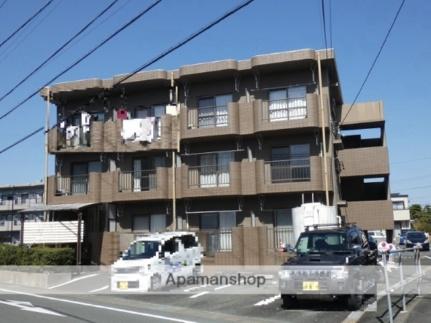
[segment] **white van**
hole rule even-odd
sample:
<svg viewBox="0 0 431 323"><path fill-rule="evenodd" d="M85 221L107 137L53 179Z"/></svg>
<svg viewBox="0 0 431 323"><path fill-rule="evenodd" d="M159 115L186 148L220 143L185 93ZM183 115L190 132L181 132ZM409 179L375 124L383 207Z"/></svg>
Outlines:
<svg viewBox="0 0 431 323"><path fill-rule="evenodd" d="M174 277L196 275L201 269L202 249L198 242L197 236L192 232L166 232L150 234L137 239L131 243L128 249L123 252L122 257L111 266L111 291L120 292L145 292L151 290L156 290L165 285L170 274Z"/></svg>

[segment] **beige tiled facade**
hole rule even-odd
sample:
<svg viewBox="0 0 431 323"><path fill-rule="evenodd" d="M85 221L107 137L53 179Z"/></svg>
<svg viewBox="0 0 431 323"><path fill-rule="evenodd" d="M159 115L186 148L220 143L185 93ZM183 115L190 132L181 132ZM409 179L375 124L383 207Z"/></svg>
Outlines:
<svg viewBox="0 0 431 323"><path fill-rule="evenodd" d="M95 207L98 221L87 230L94 232L140 233L146 224L150 232L156 220L151 216L163 214L165 218L165 229L185 229L200 231L204 240L207 225L215 225L217 229L261 227L263 231L280 226L278 213L311 201L337 206L339 213L367 229L391 229L392 210L387 210L388 182L388 153L385 145L383 103L356 104L344 121L349 106L343 104L333 50L327 58L322 51L301 50L258 56L242 61L228 60L184 66L172 71L152 71L138 73L119 86L120 75L107 80L91 80L58 84L50 87L50 98L57 107L58 118L67 122L83 110L99 118L92 121L84 144L69 145L63 129L55 128L49 132L49 152L56 156L56 174L48 179L48 204L84 202L99 203ZM133 119L143 107L153 112L160 105L174 107L178 113L160 115L159 137L150 143L124 141L121 134L123 123L117 116L118 110L126 110ZM344 137L343 130L377 127L381 129L381 137L371 141L352 136ZM243 243L255 234L265 239L261 233L242 231L232 236L230 243L240 235ZM318 58L320 53L322 70L322 92L319 91ZM365 183L363 178L382 177L384 184ZM205 214L219 214L216 221L207 219ZM326 163L324 162L323 133L326 139ZM118 241L107 234L105 241ZM174 221L173 199L177 213ZM362 195L355 192L355 184ZM41 96L48 96L45 89Z"/></svg>

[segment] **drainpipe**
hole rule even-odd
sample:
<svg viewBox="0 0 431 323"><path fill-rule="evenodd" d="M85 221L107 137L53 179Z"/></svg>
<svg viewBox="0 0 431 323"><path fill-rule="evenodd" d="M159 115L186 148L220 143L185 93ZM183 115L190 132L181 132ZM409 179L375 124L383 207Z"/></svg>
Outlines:
<svg viewBox="0 0 431 323"><path fill-rule="evenodd" d="M48 156L48 133L50 125L50 88L46 86L46 103L47 101L45 112L45 150L44 171L44 188L43 201L45 209L47 205L48 188L47 186L48 184L48 161L49 163ZM48 215L47 211L44 211L44 220L47 221L48 219Z"/></svg>
<svg viewBox="0 0 431 323"><path fill-rule="evenodd" d="M321 62L320 58L320 54L321 53L317 52L318 73L319 85L319 96L320 102L321 124L322 135L323 147L324 171L325 194L326 204L328 206L329 206L329 202L328 179L328 169L327 160L326 139L325 122L324 117L325 119L324 109L323 98L322 75Z"/></svg>
<svg viewBox="0 0 431 323"><path fill-rule="evenodd" d="M177 231L177 222L176 201L176 153L175 149L173 150L172 151L172 221L173 231ZM170 97L171 103L170 101L171 105L173 100L172 94L174 87L174 80L173 71L171 74L171 88L170 93L171 93ZM176 115L177 123L177 127L179 122L178 114ZM177 100L177 89L175 89L176 91L175 96L175 100ZM177 139L178 137L178 128L177 130ZM177 104L177 101L174 102ZM178 142L178 139L175 140ZM171 137L171 141L172 143L172 139ZM178 151L178 146L177 149Z"/></svg>

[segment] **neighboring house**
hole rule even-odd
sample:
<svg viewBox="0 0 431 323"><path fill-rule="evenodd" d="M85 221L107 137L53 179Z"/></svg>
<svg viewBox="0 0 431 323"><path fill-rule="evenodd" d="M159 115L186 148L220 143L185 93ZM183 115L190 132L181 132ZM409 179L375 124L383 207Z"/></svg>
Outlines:
<svg viewBox="0 0 431 323"><path fill-rule="evenodd" d="M19 211L26 209L30 207L39 206L43 206L43 196L44 184L25 184L23 185L14 185L0 186L0 242L8 242L17 243L20 241L21 221L21 215ZM25 215L25 221L43 221L43 212L33 212Z"/></svg>
<svg viewBox="0 0 431 323"><path fill-rule="evenodd" d="M393 230L393 219L388 187L389 168L384 129L383 106L381 102L358 103L348 112L350 104L344 105L333 50L299 50L257 56L242 61L228 60L183 66L173 71L160 70L140 72L118 86L113 86L122 76L106 80L94 79L57 84L41 92L45 100L50 93L50 99L57 107L57 119L65 121L49 132L49 152L56 157L55 175L48 178L48 205L94 203L83 210L86 237L97 236L107 232L113 241L119 241L114 236L130 237L148 232L178 229L200 231L202 242L207 246L207 254L230 251L235 244L232 229L256 227L269 229L266 238L274 248L280 239L293 244L291 209L304 203L317 202L334 206L347 222L354 222L366 230L376 229ZM361 135L361 129L377 129L378 135L373 138ZM94 240L88 240L87 248L109 249ZM318 59L319 54L321 58L322 89L320 94ZM56 212L56 218L73 217L73 214Z"/></svg>
<svg viewBox="0 0 431 323"><path fill-rule="evenodd" d="M391 197L393 209L394 231L395 236L399 235L403 229L411 229L411 217L409 207L409 199L407 194L393 193L392 192Z"/></svg>

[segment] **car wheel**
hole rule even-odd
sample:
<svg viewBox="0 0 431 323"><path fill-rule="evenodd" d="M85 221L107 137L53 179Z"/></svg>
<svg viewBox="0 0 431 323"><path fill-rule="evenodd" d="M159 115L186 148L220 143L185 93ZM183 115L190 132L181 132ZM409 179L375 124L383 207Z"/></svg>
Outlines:
<svg viewBox="0 0 431 323"><path fill-rule="evenodd" d="M294 307L296 305L297 301L296 297L295 297L291 295L282 295L282 304L283 308L287 309L290 308Z"/></svg>
<svg viewBox="0 0 431 323"><path fill-rule="evenodd" d="M154 290L159 290L161 287L161 276L157 274L151 277L151 290L156 291Z"/></svg>
<svg viewBox="0 0 431 323"><path fill-rule="evenodd" d="M346 297L346 304L349 310L354 311L358 310L361 307L363 299L362 295L358 295L356 294L354 295L350 295Z"/></svg>

